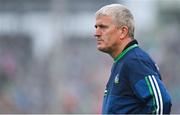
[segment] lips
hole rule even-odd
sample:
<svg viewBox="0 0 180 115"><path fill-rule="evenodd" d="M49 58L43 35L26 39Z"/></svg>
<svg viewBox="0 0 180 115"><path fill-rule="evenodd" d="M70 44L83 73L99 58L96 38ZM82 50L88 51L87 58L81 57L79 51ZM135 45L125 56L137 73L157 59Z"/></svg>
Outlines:
<svg viewBox="0 0 180 115"><path fill-rule="evenodd" d="M97 38L97 41L103 41L103 39L99 38Z"/></svg>
<svg viewBox="0 0 180 115"><path fill-rule="evenodd" d="M102 40L97 40L97 44L99 44L104 41Z"/></svg>

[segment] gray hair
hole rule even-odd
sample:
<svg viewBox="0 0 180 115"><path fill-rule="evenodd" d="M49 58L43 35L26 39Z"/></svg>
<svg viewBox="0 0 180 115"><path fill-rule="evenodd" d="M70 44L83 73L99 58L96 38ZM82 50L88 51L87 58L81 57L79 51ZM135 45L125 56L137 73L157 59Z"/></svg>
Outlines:
<svg viewBox="0 0 180 115"><path fill-rule="evenodd" d="M132 14L128 8L127 7L120 4L109 4L111 5L107 5L98 10L95 15L97 16L95 17L102 16L112 16L114 23L117 24L117 27L126 26L128 27L129 31L129 33L128 33L131 38L134 38L134 27L135 29L134 25L135 27L134 22L134 18Z"/></svg>

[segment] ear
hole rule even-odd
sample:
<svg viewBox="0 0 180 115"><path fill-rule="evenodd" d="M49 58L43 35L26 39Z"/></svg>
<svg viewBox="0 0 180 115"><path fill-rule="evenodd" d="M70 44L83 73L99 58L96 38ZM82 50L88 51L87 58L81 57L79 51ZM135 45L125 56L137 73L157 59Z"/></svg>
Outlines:
<svg viewBox="0 0 180 115"><path fill-rule="evenodd" d="M128 30L129 31L127 26L122 26L121 29L120 39L124 39L128 34Z"/></svg>

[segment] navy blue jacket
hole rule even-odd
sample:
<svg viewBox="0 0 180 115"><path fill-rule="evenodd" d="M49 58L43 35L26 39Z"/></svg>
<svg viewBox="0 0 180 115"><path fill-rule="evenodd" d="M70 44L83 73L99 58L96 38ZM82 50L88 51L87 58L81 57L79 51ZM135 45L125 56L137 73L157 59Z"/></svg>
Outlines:
<svg viewBox="0 0 180 115"><path fill-rule="evenodd" d="M107 83L105 92L104 96L102 112L104 114L127 114L134 113L139 114L137 113L145 114L149 113L150 114L155 113L162 114L166 114L170 113L171 107L171 99L161 79L161 77L157 67L153 60L151 59L149 55L142 50L137 44L136 40L134 40L134 41L130 43L122 53L116 58L112 68L110 77L108 83Z"/></svg>

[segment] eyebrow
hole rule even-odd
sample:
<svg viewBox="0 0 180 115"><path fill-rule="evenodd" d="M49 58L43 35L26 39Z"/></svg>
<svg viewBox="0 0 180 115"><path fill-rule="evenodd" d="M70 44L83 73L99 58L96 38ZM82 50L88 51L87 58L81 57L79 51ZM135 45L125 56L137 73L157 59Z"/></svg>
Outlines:
<svg viewBox="0 0 180 115"><path fill-rule="evenodd" d="M97 24L93 27L97 28L98 27L105 28L109 26L102 24Z"/></svg>

